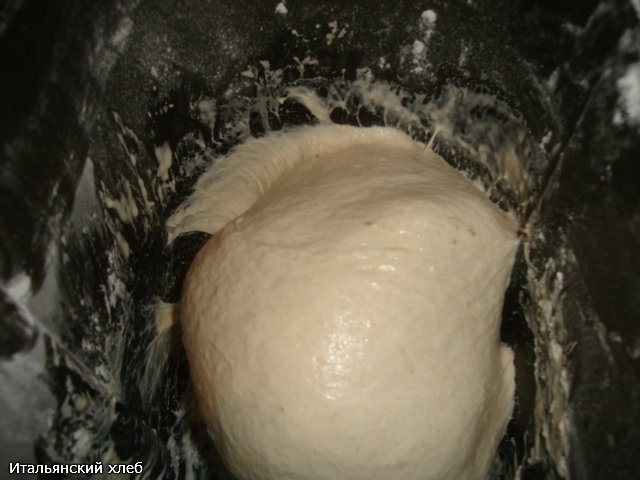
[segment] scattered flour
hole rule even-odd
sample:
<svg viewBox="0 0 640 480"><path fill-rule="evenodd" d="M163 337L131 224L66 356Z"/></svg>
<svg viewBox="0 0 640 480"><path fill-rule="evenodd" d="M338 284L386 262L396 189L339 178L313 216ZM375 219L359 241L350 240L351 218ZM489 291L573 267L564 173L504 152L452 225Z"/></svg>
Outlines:
<svg viewBox="0 0 640 480"><path fill-rule="evenodd" d="M335 39L338 33L338 22L335 20L332 21L327 23L331 30L331 31L326 34L326 41L327 45L331 45Z"/></svg>
<svg viewBox="0 0 640 480"><path fill-rule="evenodd" d="M620 96L618 102L618 107L615 112L613 122L617 125L622 124L626 119L630 124L640 127L640 61L631 64L624 75L617 81L617 85Z"/></svg>
<svg viewBox="0 0 640 480"><path fill-rule="evenodd" d="M424 35L427 42L434 33L437 19L437 15L435 11L429 9L422 12L421 16L420 23L421 30Z"/></svg>
<svg viewBox="0 0 640 480"><path fill-rule="evenodd" d="M288 10L284 1L283 1L279 3L278 3L275 9L275 13L280 15L285 16L288 14Z"/></svg>
<svg viewBox="0 0 640 480"><path fill-rule="evenodd" d="M635 11L637 17L640 19L640 0L631 0L630 2L632 5Z"/></svg>
<svg viewBox="0 0 640 480"><path fill-rule="evenodd" d="M415 40L413 44L413 52L414 56L417 56L422 55L425 49L425 45L422 41L418 40Z"/></svg>
<svg viewBox="0 0 640 480"><path fill-rule="evenodd" d="M419 38L415 40L411 48L411 53L413 57L413 64L416 66L412 69L414 73L421 73L429 68L429 63L427 57L427 47L435 31L437 16L435 11L429 9L422 12L419 22Z"/></svg>

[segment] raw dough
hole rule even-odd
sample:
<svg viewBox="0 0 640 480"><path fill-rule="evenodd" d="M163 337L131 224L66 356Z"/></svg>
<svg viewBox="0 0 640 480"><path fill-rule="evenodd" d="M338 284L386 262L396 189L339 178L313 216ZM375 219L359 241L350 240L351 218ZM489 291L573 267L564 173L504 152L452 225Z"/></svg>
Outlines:
<svg viewBox="0 0 640 480"><path fill-rule="evenodd" d="M184 340L199 408L216 443L232 472L240 479L379 480L400 479L485 479L513 406L514 374L512 351L500 343L499 328L503 299L517 243L515 222L493 204L478 189L435 154L394 129L318 126L249 141L202 176L192 197L169 222L173 236L194 229L217 234L200 250L187 275L181 307Z"/></svg>

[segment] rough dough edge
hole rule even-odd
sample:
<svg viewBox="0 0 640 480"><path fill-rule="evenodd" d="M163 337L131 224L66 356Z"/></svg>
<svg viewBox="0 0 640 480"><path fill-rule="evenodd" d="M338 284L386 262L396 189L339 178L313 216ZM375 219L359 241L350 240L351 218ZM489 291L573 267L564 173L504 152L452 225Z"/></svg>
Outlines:
<svg viewBox="0 0 640 480"><path fill-rule="evenodd" d="M447 163L425 145L416 142L401 131L388 127L376 127L364 128L331 124L297 128L293 130L275 132L258 139L249 139L226 156L218 158L199 178L190 197L179 206L166 223L169 245L181 234L193 232L215 233L230 221L245 213L273 183L284 172L312 155L322 155L351 146L354 142L369 143L392 141L403 143L406 147L429 152L451 168ZM211 203L218 207L210 210ZM323 140L330 137L329 143Z"/></svg>

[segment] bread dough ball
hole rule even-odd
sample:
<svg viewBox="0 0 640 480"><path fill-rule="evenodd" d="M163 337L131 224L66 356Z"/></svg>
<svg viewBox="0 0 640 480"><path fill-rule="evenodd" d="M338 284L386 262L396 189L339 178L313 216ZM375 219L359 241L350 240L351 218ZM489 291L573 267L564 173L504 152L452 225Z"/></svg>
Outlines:
<svg viewBox="0 0 640 480"><path fill-rule="evenodd" d="M199 251L186 278L181 308L184 341L199 409L224 459L238 479L354 480L485 479L513 408L514 372L512 351L500 343L499 330L503 300L517 244L515 223L471 183L432 152L394 129L327 126L308 128L251 141L213 167L199 183L195 194L172 220L173 233L197 229L217 234Z"/></svg>

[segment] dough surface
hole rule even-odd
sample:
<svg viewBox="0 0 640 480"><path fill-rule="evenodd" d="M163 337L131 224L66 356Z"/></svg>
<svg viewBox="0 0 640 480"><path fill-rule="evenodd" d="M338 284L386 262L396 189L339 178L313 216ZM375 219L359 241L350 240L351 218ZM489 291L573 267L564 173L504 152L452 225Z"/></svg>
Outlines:
<svg viewBox="0 0 640 480"><path fill-rule="evenodd" d="M197 254L186 279L181 304L183 337L199 409L229 468L240 479L370 480L485 479L513 408L514 372L512 351L500 343L499 330L502 306L517 243L515 222L439 157L394 129L318 126L252 140L214 166L201 179L193 196L168 223L174 236L193 229L216 234Z"/></svg>

